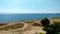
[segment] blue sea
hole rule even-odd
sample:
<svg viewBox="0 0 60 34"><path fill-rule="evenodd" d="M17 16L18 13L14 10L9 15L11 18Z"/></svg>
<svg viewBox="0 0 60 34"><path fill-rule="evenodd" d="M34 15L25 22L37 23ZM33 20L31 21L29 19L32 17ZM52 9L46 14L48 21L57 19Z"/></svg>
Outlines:
<svg viewBox="0 0 60 34"><path fill-rule="evenodd" d="M49 17L60 17L60 14L54 14L56 13L52 14L0 14L0 22L6 22L19 20L28 20L40 18Z"/></svg>

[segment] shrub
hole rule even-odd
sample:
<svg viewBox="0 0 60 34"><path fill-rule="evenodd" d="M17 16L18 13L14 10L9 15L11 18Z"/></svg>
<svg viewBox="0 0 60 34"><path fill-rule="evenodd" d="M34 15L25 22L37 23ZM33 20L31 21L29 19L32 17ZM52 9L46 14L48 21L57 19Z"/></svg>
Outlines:
<svg viewBox="0 0 60 34"><path fill-rule="evenodd" d="M41 25L37 23L35 23L31 25L35 26L39 26Z"/></svg>
<svg viewBox="0 0 60 34"><path fill-rule="evenodd" d="M42 26L46 26L50 24L50 21L46 18L42 19L41 22Z"/></svg>
<svg viewBox="0 0 60 34"><path fill-rule="evenodd" d="M54 22L54 24L51 24L50 27L49 26L46 32L48 33L45 34L60 34L60 23Z"/></svg>

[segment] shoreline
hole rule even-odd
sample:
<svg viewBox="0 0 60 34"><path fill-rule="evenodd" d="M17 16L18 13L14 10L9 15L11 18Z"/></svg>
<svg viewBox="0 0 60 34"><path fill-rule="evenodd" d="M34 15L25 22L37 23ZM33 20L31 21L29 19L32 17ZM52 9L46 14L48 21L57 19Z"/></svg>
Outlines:
<svg viewBox="0 0 60 34"><path fill-rule="evenodd" d="M0 23L12 22L19 21L31 20L40 20L44 18L33 18L35 19L30 19L18 20L9 21L1 22ZM60 19L60 17L46 17L49 19Z"/></svg>

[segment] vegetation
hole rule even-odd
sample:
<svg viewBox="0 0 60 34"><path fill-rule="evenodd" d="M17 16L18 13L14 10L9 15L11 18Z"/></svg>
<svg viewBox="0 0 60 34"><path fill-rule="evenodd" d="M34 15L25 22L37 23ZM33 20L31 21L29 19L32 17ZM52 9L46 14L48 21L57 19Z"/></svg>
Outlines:
<svg viewBox="0 0 60 34"><path fill-rule="evenodd" d="M51 24L48 18L45 18L41 20L41 23L44 28L42 29L47 32L45 33L47 34L60 34L60 22L53 22L53 24ZM11 25L1 28L0 29L1 31L6 30L10 30L20 28L21 28L25 25L22 23L16 23L18 24ZM41 25L37 23L35 23L31 25L35 26L39 26ZM39 32L41 33L36 32L33 34L45 34L43 33ZM4 23L0 24L0 26L2 26L7 25L5 23L3 24ZM31 23L33 23L33 21L27 21L29 22L25 21L30 24ZM24 29L27 30L29 29ZM21 34L20 32L19 34ZM13 34L14 34L14 33L13 32Z"/></svg>
<svg viewBox="0 0 60 34"><path fill-rule="evenodd" d="M20 28L24 26L24 24L20 23L16 23L18 24L11 25L1 28L0 27L1 32L2 30L6 30L15 29Z"/></svg>
<svg viewBox="0 0 60 34"><path fill-rule="evenodd" d="M33 21L31 21L27 20L27 21L24 22L26 23L33 23Z"/></svg>
<svg viewBox="0 0 60 34"><path fill-rule="evenodd" d="M33 26L40 26L40 24L36 23L34 23Z"/></svg>
<svg viewBox="0 0 60 34"><path fill-rule="evenodd" d="M54 22L54 24L51 24L49 28L48 26L47 33L45 34L60 34L60 23Z"/></svg>
<svg viewBox="0 0 60 34"><path fill-rule="evenodd" d="M34 32L36 33L34 34L45 34L40 32L41 33Z"/></svg>
<svg viewBox="0 0 60 34"><path fill-rule="evenodd" d="M0 23L0 27L8 24L5 23Z"/></svg>
<svg viewBox="0 0 60 34"><path fill-rule="evenodd" d="M46 26L50 24L50 21L46 18L42 19L41 22L42 26Z"/></svg>
<svg viewBox="0 0 60 34"><path fill-rule="evenodd" d="M46 34L60 34L60 22L54 22L54 24L51 24L49 25L50 22L49 21L47 18L44 19L40 22L44 25L41 26L44 26L43 30L46 31Z"/></svg>

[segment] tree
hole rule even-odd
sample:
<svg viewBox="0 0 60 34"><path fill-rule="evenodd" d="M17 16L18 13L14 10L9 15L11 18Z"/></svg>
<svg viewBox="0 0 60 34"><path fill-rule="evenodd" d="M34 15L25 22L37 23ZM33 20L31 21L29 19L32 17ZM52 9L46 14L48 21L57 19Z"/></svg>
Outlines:
<svg viewBox="0 0 60 34"><path fill-rule="evenodd" d="M41 22L42 26L46 26L50 24L50 21L46 18L42 19Z"/></svg>
<svg viewBox="0 0 60 34"><path fill-rule="evenodd" d="M44 29L43 30L46 31L46 34L60 34L60 22L53 22L54 24L50 24L50 21L47 18L45 18L41 20L41 24L42 24L42 26L44 26ZM49 24L50 24L50 25Z"/></svg>

